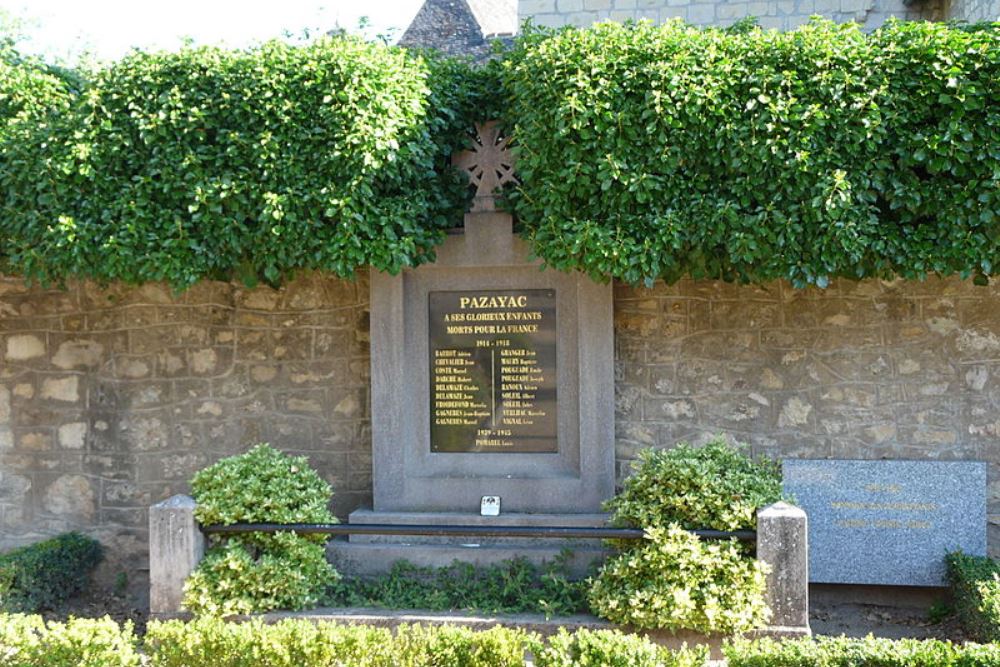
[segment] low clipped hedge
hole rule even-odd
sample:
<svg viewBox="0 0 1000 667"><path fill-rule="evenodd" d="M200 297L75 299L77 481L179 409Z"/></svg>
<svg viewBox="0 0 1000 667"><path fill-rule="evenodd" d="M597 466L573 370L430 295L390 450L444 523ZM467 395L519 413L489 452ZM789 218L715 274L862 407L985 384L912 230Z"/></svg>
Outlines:
<svg viewBox="0 0 1000 667"><path fill-rule="evenodd" d="M367 667L419 667L435 665L461 667L521 667L530 636L520 631L501 628L478 632L456 627L440 627L402 626L394 634L390 629L295 620L286 620L270 625L257 621L230 624L212 617L188 623L173 621L149 624L146 637L146 651L153 667L239 667L257 665L272 667L306 667L332 665Z"/></svg>
<svg viewBox="0 0 1000 667"><path fill-rule="evenodd" d="M0 614L0 664L4 667L137 667L143 663L137 649L137 640L131 623L120 625L108 617L100 619L72 618L65 622L45 622L41 617L17 614Z"/></svg>
<svg viewBox="0 0 1000 667"><path fill-rule="evenodd" d="M536 634L499 626L482 632L454 626L404 626L394 629L288 619L269 625L258 619L235 624L210 616L189 621L151 621L141 642L134 636L130 623L121 627L109 619L93 620L75 619L65 623L44 623L39 616L0 615L0 665L7 667L131 667L140 663L152 667L399 667L523 667L527 653L532 655L537 667L566 667L585 665L612 667L702 667L707 664L707 651L702 649L672 652L643 638L614 631L564 631L545 642Z"/></svg>
<svg viewBox="0 0 1000 667"><path fill-rule="evenodd" d="M946 641L906 639L894 640L869 637L862 639L841 637L777 641L766 639L751 641L738 641L725 646L724 651L729 667L994 667L1000 663L1000 645L953 644Z"/></svg>
<svg viewBox="0 0 1000 667"><path fill-rule="evenodd" d="M56 608L72 595L81 591L88 583L92 573L103 557L103 549L97 540L75 532L71 532L0 555L0 611L17 612L32 612Z"/></svg>
<svg viewBox="0 0 1000 667"><path fill-rule="evenodd" d="M988 557L972 556L958 552L947 555L946 559L949 581L952 588L955 610L963 627L969 635L981 641L1000 641L1000 563Z"/></svg>
<svg viewBox="0 0 1000 667"><path fill-rule="evenodd" d="M9 667L220 667L521 667L529 653L538 667L707 667L708 651L704 648L674 651L659 646L642 637L614 631L564 631L545 640L530 632L498 626L484 632L451 626L402 626L396 629L286 619L270 625L258 619L237 624L209 617L189 621L151 621L142 640L137 638L130 623L120 625L110 619L71 619L66 622L46 622L36 615L0 614L0 666ZM730 667L993 667L1000 663L1000 644L956 644L936 640L824 638L778 641L767 639L734 641L722 647Z"/></svg>
<svg viewBox="0 0 1000 667"><path fill-rule="evenodd" d="M707 648L672 650L659 646L640 636L624 634L618 631L593 631L582 629L570 634L563 629L556 635L548 638L547 645L536 650L534 657L535 667L576 667L580 666L623 667L700 667L706 665L709 654Z"/></svg>

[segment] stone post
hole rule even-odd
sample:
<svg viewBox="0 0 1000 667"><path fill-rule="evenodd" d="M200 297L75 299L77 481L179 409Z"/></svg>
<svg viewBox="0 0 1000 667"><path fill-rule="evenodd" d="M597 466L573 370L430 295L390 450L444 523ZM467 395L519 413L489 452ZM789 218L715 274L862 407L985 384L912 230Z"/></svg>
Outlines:
<svg viewBox="0 0 1000 667"><path fill-rule="evenodd" d="M176 495L151 507L149 513L150 602L150 611L152 616L166 616L180 614L184 582L202 559L205 549L205 538L194 517L195 502L190 496Z"/></svg>
<svg viewBox="0 0 1000 667"><path fill-rule="evenodd" d="M783 502L779 502L757 510L757 558L770 566L771 570L767 577L766 600L772 612L771 625L761 633L771 636L782 637L808 636L812 634L809 624L809 593L807 515L802 509Z"/></svg>

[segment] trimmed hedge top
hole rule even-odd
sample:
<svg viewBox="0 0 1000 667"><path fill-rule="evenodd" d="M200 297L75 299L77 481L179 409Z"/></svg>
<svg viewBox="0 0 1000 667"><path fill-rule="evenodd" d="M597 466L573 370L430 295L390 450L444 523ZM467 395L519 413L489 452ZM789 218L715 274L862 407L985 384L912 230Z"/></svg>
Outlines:
<svg viewBox="0 0 1000 667"><path fill-rule="evenodd" d="M54 94L46 112L23 113L0 132L0 270L48 281L74 276L131 282L165 280L182 288L202 278L235 275L277 281L286 272L301 268L323 269L347 277L366 264L391 272L428 259L430 250L461 215L465 188L455 173L441 169L464 136L476 95L468 86L469 71L450 63L350 38L328 38L300 48L275 41L245 52L202 47L173 53L136 53L96 73L83 92L65 104L63 95ZM32 86L54 85L34 62L20 66L37 74L1 83L16 112ZM5 67L12 67L17 55L8 50Z"/></svg>
<svg viewBox="0 0 1000 667"><path fill-rule="evenodd" d="M75 277L138 282L161 279L183 288L204 277L279 280L290 271L315 268L348 277L365 265L389 272L430 260L447 227L459 226L468 191L448 162L474 121L498 114L507 120L517 142L521 183L508 200L535 252L553 267L636 283L689 276L755 282L784 278L796 285L826 285L831 277L970 275L982 283L1000 263L1000 23L965 30L941 24L892 22L871 34L819 20L793 32L699 29L672 22L663 26L602 24L587 29L527 30L509 53L485 69L340 36L297 47L274 42L242 52L200 47L175 53L135 54L94 73L87 82L23 58L7 43L0 45L0 271L49 282Z"/></svg>
<svg viewBox="0 0 1000 667"><path fill-rule="evenodd" d="M518 166L523 185L513 197L514 207L536 251L551 265L634 282L690 276L756 282L785 278L797 286L826 284L833 275L852 277L899 275L917 279L929 274L994 275L1000 256L1000 24L966 31L942 24L891 22L867 36L856 26L817 20L793 32L700 30L675 22L663 26L602 24L586 30L530 31L517 43L504 74L520 149Z"/></svg>

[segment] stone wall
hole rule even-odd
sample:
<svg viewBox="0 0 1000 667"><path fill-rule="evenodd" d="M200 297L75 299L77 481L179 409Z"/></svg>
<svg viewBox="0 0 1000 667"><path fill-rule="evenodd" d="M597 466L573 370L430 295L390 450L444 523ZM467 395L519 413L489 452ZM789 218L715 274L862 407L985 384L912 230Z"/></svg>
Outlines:
<svg viewBox="0 0 1000 667"><path fill-rule="evenodd" d="M856 21L869 29L875 29L891 16L912 20L917 19L939 20L944 17L943 0L740 0L732 2L717 2L702 0L518 0L519 23L530 17L536 24L555 27L567 25L582 26L605 20L622 21L648 19L659 23L676 17L696 25L728 25L748 16L757 17L761 26L767 28L792 29L807 22L812 15L821 15L841 22ZM986 3L991 0L956 0L957 2Z"/></svg>
<svg viewBox="0 0 1000 667"><path fill-rule="evenodd" d="M371 501L368 351L368 284L309 275L278 290L205 282L178 296L158 284L132 288L74 285L67 290L27 288L18 280L0 280L0 550L69 529L83 529L111 546L112 567L138 572L146 567L146 507L185 489L193 471L262 440L309 457L336 489L335 511L341 516ZM668 447L680 440L701 441L719 432L751 444L755 451L777 457L981 459L991 462L990 518L1000 524L1000 286L976 287L967 281L930 279L926 282L838 282L826 290L794 290L781 282L758 287L689 281L648 289L615 287L617 447L619 481L640 447ZM1000 528L991 528L991 549L1000 554Z"/></svg>
<svg viewBox="0 0 1000 667"><path fill-rule="evenodd" d="M1000 553L1000 495L1000 286L976 287L967 281L931 279L925 282L840 281L826 290L795 290L781 282L758 287L687 281L651 289L616 288L616 418L619 479L627 473L630 460L640 448L668 446L680 440L701 441L719 432L750 444L756 452L776 457L832 458L973 459L990 462L989 510L992 553Z"/></svg>
<svg viewBox="0 0 1000 667"><path fill-rule="evenodd" d="M1000 0L951 0L946 10L947 18L951 19L971 22L988 21L1000 21Z"/></svg>
<svg viewBox="0 0 1000 667"><path fill-rule="evenodd" d="M0 550L70 529L84 529L108 544L113 566L131 571L145 569L147 506L187 489L187 479L203 465L266 440L290 451L308 454L336 489L335 510L341 515L371 499L371 462L368 411L368 277L351 282L311 275L278 290L205 282L177 297L161 285L103 289L91 284L74 285L67 290L26 289L20 280L0 280Z"/></svg>

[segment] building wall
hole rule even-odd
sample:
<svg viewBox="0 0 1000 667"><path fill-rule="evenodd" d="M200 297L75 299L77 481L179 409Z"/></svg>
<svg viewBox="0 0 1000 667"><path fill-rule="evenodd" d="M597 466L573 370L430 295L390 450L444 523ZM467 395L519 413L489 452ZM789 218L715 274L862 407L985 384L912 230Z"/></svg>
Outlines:
<svg viewBox="0 0 1000 667"><path fill-rule="evenodd" d="M1000 0L951 0L946 10L946 17L950 19L972 22L989 21L1000 21Z"/></svg>
<svg viewBox="0 0 1000 667"><path fill-rule="evenodd" d="M352 282L314 276L300 279L279 290L205 281L178 297L162 285L102 289L92 284L73 285L67 290L27 289L20 280L0 279L0 550L70 529L83 529L107 543L113 566L135 571L145 567L147 506L185 490L193 471L263 440L309 457L336 489L335 511L342 514L371 499L371 462L368 406L367 277Z"/></svg>
<svg viewBox="0 0 1000 667"><path fill-rule="evenodd" d="M676 17L695 25L728 25L748 16L754 16L764 28L792 29L807 22L812 15L820 15L840 22L857 21L870 30L876 28L891 16L912 20L919 19L938 20L944 18L944 0L745 0L719 2L700 0L518 0L519 22L531 18L535 24L554 27L567 25L582 26L605 20L619 21L648 19L659 23ZM959 2L985 3L993 0L955 0Z"/></svg>
<svg viewBox="0 0 1000 667"><path fill-rule="evenodd" d="M368 285L364 275L354 282L309 275L277 290L206 281L177 297L159 284L133 288L74 285L67 290L28 288L15 279L0 280L0 550L70 529L82 529L108 544L113 567L138 572L145 567L147 506L186 489L194 470L264 440L293 453L305 453L336 490L334 510L341 516L371 499L371 453L369 420ZM617 472L621 480L640 447L669 447L681 439L699 442L719 432L750 444L756 452L776 457L979 459L990 461L990 514L1000 523L1000 286L976 287L963 281L931 279L925 282L839 282L824 290L794 290L782 282L756 287L693 280L645 289L617 285L615 300ZM991 548L1000 554L1000 530L993 531Z"/></svg>

